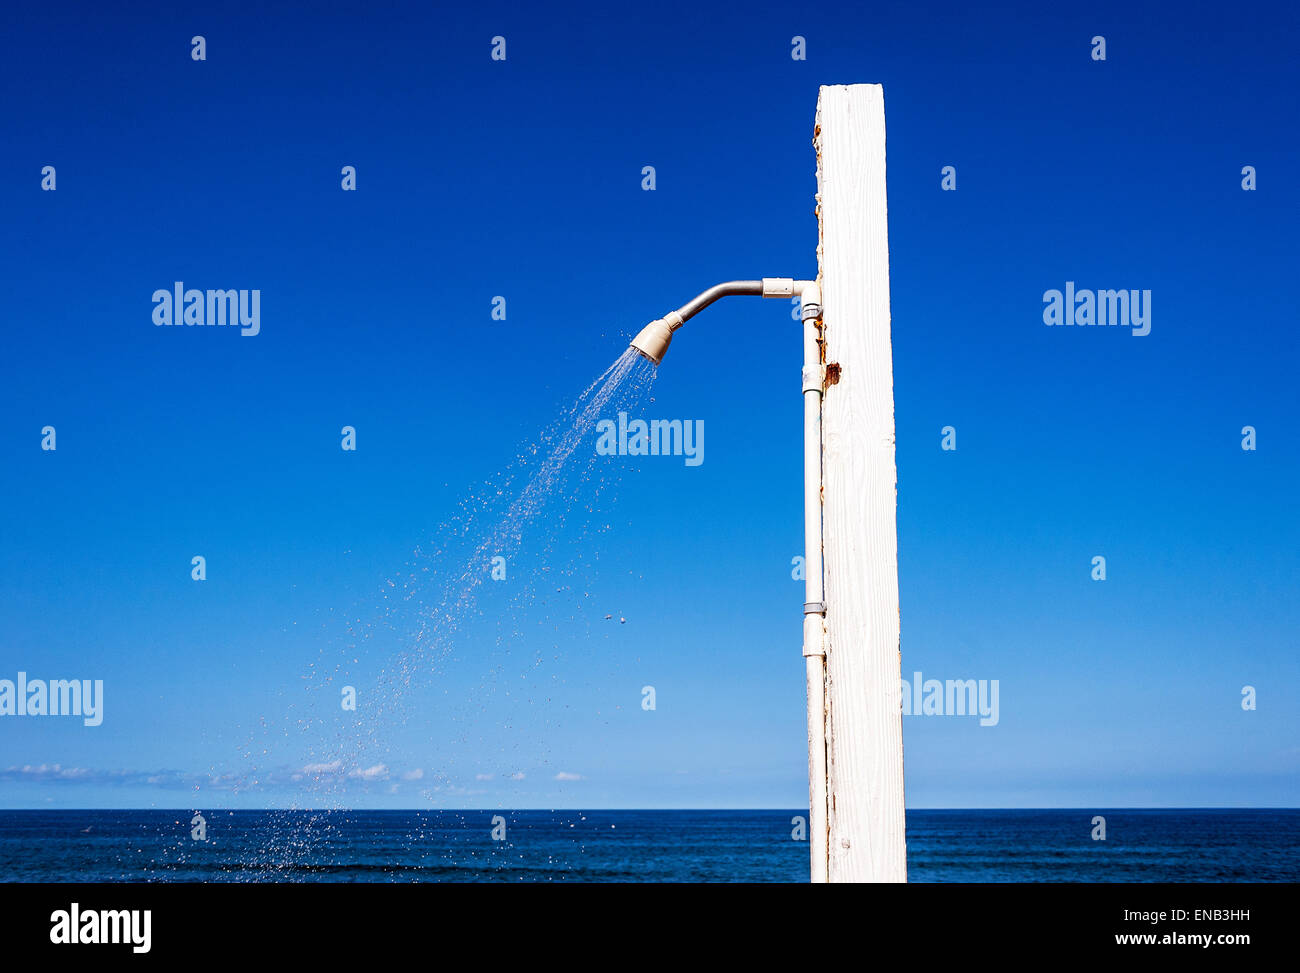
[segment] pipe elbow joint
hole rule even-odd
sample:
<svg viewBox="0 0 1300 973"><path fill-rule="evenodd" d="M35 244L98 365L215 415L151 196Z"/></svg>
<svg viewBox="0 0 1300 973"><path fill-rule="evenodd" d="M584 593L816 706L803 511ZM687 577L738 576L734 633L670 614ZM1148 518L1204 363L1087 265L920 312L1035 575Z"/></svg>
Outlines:
<svg viewBox="0 0 1300 973"><path fill-rule="evenodd" d="M815 281L804 282L800 295L802 308L801 315L802 320L819 319L822 314L820 286Z"/></svg>

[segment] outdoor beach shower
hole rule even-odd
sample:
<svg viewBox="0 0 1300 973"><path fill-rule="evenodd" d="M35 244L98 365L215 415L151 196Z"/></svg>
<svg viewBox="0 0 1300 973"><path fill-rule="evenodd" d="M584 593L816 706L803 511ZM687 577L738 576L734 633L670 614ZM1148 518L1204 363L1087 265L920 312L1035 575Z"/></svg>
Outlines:
<svg viewBox="0 0 1300 973"><path fill-rule="evenodd" d="M804 463L805 555L805 588L803 652L806 661L810 816L808 825L812 882L828 881L828 840L826 750L826 609L823 578L821 411L826 378L821 331L822 313L819 283L780 277L724 282L706 290L680 308L650 322L629 344L658 366L665 355L675 331L696 314L724 296L749 295L771 298L800 298L803 333Z"/></svg>

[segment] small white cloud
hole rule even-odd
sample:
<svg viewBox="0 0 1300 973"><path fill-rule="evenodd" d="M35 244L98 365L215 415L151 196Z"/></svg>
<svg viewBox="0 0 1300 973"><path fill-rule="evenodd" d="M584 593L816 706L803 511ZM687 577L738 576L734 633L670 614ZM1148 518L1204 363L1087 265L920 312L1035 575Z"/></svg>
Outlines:
<svg viewBox="0 0 1300 973"><path fill-rule="evenodd" d="M317 763L309 764L303 767L303 773L308 774L322 774L337 773L342 770L342 761L336 760L326 763Z"/></svg>
<svg viewBox="0 0 1300 973"><path fill-rule="evenodd" d="M493 779L493 775L491 774L480 773L475 775L475 781L487 781Z"/></svg>
<svg viewBox="0 0 1300 973"><path fill-rule="evenodd" d="M78 780L92 776L92 771L85 768L64 768L61 764L25 765L20 769L11 765L6 774L14 775L21 778L36 779Z"/></svg>
<svg viewBox="0 0 1300 973"><path fill-rule="evenodd" d="M424 776L424 771L419 768L401 774L404 781L414 781L421 780Z"/></svg>
<svg viewBox="0 0 1300 973"><path fill-rule="evenodd" d="M357 777L363 780L369 781L386 779L389 773L387 765L381 763L365 769L357 769L352 772L352 776Z"/></svg>
<svg viewBox="0 0 1300 973"><path fill-rule="evenodd" d="M517 772L510 775L509 779L519 781L524 780L526 775L522 772Z"/></svg>
<svg viewBox="0 0 1300 973"><path fill-rule="evenodd" d="M555 775L554 779L557 781L579 781L584 779L582 775L566 772L560 772Z"/></svg>

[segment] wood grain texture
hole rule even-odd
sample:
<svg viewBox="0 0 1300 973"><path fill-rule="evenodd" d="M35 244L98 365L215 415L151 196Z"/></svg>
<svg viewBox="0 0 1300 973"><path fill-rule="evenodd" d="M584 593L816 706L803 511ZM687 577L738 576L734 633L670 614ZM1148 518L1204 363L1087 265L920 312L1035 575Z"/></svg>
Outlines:
<svg viewBox="0 0 1300 973"><path fill-rule="evenodd" d="M818 162L819 263L823 300L826 362L840 364L840 380L827 388L823 410L823 518L828 640L827 663L828 698L829 876L831 881L906 881L900 680L900 628L897 560L895 439L890 316L883 91L879 85L823 86L819 94L815 140Z"/></svg>

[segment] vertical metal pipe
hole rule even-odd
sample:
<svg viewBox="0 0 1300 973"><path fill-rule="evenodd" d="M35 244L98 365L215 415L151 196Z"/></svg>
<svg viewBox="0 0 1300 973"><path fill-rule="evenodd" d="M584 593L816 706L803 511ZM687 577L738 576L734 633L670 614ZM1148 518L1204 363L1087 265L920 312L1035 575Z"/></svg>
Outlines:
<svg viewBox="0 0 1300 973"><path fill-rule="evenodd" d="M820 292L817 284L809 282L801 290L804 358L802 375L805 422L804 427L805 587L803 654L806 662L810 816L809 835L812 883L825 883L828 879L828 844L829 828L827 798L824 586L823 579L821 416L825 371L821 358L819 338Z"/></svg>

